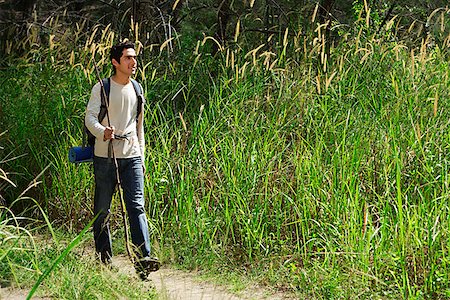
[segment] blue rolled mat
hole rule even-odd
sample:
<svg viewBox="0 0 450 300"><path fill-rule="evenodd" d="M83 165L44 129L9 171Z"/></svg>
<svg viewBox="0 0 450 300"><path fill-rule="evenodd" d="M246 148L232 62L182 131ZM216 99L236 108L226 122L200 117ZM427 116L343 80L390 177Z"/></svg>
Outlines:
<svg viewBox="0 0 450 300"><path fill-rule="evenodd" d="M69 161L73 163L92 162L93 160L93 147L87 146L89 147L71 147L69 150Z"/></svg>

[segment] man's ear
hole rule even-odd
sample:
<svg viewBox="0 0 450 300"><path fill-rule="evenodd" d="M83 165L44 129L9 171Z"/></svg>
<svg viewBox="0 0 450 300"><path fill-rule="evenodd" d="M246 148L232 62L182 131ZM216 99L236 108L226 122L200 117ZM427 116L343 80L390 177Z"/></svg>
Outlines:
<svg viewBox="0 0 450 300"><path fill-rule="evenodd" d="M112 63L114 67L117 67L119 64L116 59L112 58Z"/></svg>

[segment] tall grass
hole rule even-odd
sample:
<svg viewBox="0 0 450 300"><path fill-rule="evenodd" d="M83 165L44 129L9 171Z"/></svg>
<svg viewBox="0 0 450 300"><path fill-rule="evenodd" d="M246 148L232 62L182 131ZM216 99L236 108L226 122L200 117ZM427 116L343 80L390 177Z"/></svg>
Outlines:
<svg viewBox="0 0 450 300"><path fill-rule="evenodd" d="M287 287L306 297L323 298L450 298L448 247L449 221L448 188L449 146L448 67L448 38L440 39L448 29L443 20L438 39L433 40L431 35L416 44L405 43L390 32L395 18L382 34L372 34L366 20L341 36L341 42L333 47L326 39L321 26L304 36L289 37L288 30L279 42L248 49L244 46L224 49L214 59L207 54L212 39L206 39L167 61L166 55L144 48L143 53L154 58L142 65L137 75L147 91L146 121L147 149L146 199L156 246L160 247L163 260L171 260L189 267L214 266L220 270L238 269L249 274L257 270L272 284ZM91 183L91 167L69 165L65 157L66 148L80 141L83 110L93 81L91 59L93 55L101 56L114 35L105 31L100 42L73 54L73 67L62 68L57 59L53 65L44 60L32 65L16 67L11 74L30 74L31 78L5 74L7 83L2 94L24 99L31 95L28 101L7 101L3 112L20 112L21 106L44 107L6 120L5 124L28 124L17 141L27 141L33 159L41 169L50 162L52 170L45 192L45 201L61 222L79 227L90 213ZM39 119L45 135L34 141L28 134L29 120ZM36 91L31 88L46 82L56 82L60 87ZM41 147L42 138L50 140L51 147ZM37 67L43 70L39 75L32 75ZM183 50L183 39L175 40Z"/></svg>
<svg viewBox="0 0 450 300"><path fill-rule="evenodd" d="M151 216L160 222L162 243L174 248L180 262L192 265L218 262L232 267L259 264L289 273L275 273L273 280L286 279L290 286L310 296L328 298L352 298L358 295L377 295L389 297L431 297L444 298L449 296L447 251L448 229L447 154L448 134L448 82L442 78L448 78L447 46L431 46L426 39L419 48L410 49L401 42L390 42L383 38L358 36L325 53L319 36L305 37L306 46L302 61L277 59L278 54L261 51L255 55L235 51L224 54L225 65L217 78L194 86L184 93L187 109L177 117L157 108L149 118L151 129L150 176L147 188ZM198 62L191 71L196 79L210 72ZM198 103L196 111L189 111L190 100ZM206 85L210 86L207 94L195 92Z"/></svg>
<svg viewBox="0 0 450 300"><path fill-rule="evenodd" d="M34 202L34 205L28 205L28 208L33 207L42 212L42 221L28 217L15 215L13 211L1 203L0 208L0 288L10 288L11 296L15 295L14 290L21 289L20 295L28 293L27 299L31 299L35 294L48 296L59 299L92 299L96 298L119 299L155 299L155 293L140 283L138 278L130 278L126 275L118 276L94 261L93 255L87 255L82 251L73 250L86 242L86 233L94 221L89 222L81 232L75 236L71 242L65 245L65 240L70 238L74 235L62 235L60 230L56 231L38 203L25 195L38 183L39 176L34 179L35 183L25 190L17 200L12 203L10 207L15 208L15 203L24 200ZM9 173L3 170L4 159L0 164L0 195L4 195L5 183L15 188L15 183L8 178ZM8 159L17 159L17 157L11 157Z"/></svg>

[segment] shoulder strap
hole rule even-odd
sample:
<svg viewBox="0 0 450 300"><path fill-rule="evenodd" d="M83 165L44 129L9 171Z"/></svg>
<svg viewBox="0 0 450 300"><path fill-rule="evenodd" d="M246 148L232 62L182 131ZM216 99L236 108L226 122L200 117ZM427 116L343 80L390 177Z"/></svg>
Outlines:
<svg viewBox="0 0 450 300"><path fill-rule="evenodd" d="M105 90L106 96L106 100L105 98L102 89L100 89L100 93L101 103L99 112L98 117L99 122L102 122L106 115L107 111L107 103L109 103L110 85L110 78L105 78L103 79L101 84L102 84ZM87 128L85 123L84 122L83 139L83 147L88 146L94 146L95 141L95 137L92 134Z"/></svg>
<svg viewBox="0 0 450 300"><path fill-rule="evenodd" d="M130 78L131 81L135 90L137 95L142 95L143 93L143 92L139 83L134 79Z"/></svg>
<svg viewBox="0 0 450 300"><path fill-rule="evenodd" d="M102 83L105 90L106 95L106 99L105 100L105 96L102 90L100 90L101 100L101 105L98 117L99 122L102 122L106 115L107 111L107 107L109 103L110 85L110 79L109 77L107 78L102 79Z"/></svg>
<svg viewBox="0 0 450 300"><path fill-rule="evenodd" d="M136 93L138 102L136 118L138 118L141 113L143 105L145 104L145 100L141 86L137 81L131 78L130 78Z"/></svg>

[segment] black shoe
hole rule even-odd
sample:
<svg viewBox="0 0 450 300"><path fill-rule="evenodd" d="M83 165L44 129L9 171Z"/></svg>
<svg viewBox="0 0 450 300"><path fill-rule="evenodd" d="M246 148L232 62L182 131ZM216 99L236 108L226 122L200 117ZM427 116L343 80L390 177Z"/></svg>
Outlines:
<svg viewBox="0 0 450 300"><path fill-rule="evenodd" d="M111 266L112 264L112 256L110 252L106 251L102 251L100 254L100 259L102 263L106 266Z"/></svg>
<svg viewBox="0 0 450 300"><path fill-rule="evenodd" d="M158 271L160 267L160 263L158 259L155 257L143 257L145 258L138 259L135 263L135 267L136 271L141 279L146 280L149 273L156 271Z"/></svg>

